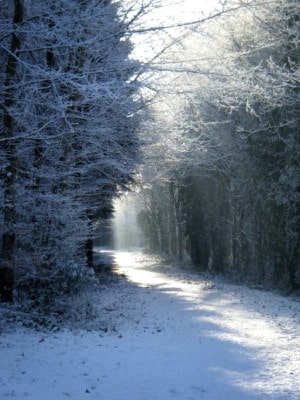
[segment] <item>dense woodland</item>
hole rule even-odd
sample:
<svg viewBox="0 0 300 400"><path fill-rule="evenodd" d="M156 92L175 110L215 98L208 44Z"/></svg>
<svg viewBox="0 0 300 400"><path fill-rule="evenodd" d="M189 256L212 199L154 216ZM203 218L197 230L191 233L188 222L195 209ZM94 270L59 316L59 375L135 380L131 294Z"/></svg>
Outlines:
<svg viewBox="0 0 300 400"><path fill-rule="evenodd" d="M299 82L299 2L278 0L269 2L251 1L248 5L211 22L203 33L193 35L193 46L187 46L192 62L188 65L184 83L190 87L182 96L181 107L175 106L171 95L167 98L173 108L172 124L167 118L161 126L161 132L151 145L152 155L146 150L152 173L146 172L146 188L139 197L144 204L137 218L151 250L158 250L182 260L189 259L198 269L225 274L236 280L268 286L295 289L300 285L299 230L300 151L299 112ZM181 79L174 82L182 88ZM156 119L154 130L160 123Z"/></svg>
<svg viewBox="0 0 300 400"><path fill-rule="evenodd" d="M153 57L153 63L135 61L132 55L131 35L141 15L145 13L145 2L134 1L126 10L118 2L107 0L44 0L0 0L0 60L1 109L0 168L1 179L0 196L1 217L0 296L3 301L17 301L25 307L41 307L59 312L63 296L75 292L82 283L93 280L92 240L98 223L112 214L114 197L131 186L138 177L141 188L138 195L141 208L137 218L149 248L193 263L196 268L226 274L235 279L294 289L300 286L299 235L299 159L300 146L299 125L299 4L298 0L250 1L242 6L223 2L223 12L203 23L191 24L192 29L178 38L172 36L165 49L177 49L170 53L159 51L163 58ZM158 98L159 84L150 81L161 72L165 76L161 85L165 94ZM168 112L169 96L174 100L174 93L179 101ZM166 92L166 80L169 73L172 78ZM138 170L143 153L145 162ZM147 102L149 111L141 113ZM181 38L190 37L189 44ZM167 112L170 118L160 117Z"/></svg>
<svg viewBox="0 0 300 400"><path fill-rule="evenodd" d="M131 45L126 33L129 29L128 23L118 15L119 6L113 1L71 1L67 0L43 1L16 0L12 1L1 1L0 17L1 138L0 144L1 176L1 295L4 300L12 300L13 295L30 306L45 306L53 304L58 295L70 293L85 279L91 278L92 270L85 267L92 264L92 242L95 223L111 214L113 197L120 188L126 188L131 181L137 158L139 140L136 133L139 122L137 111L141 106L139 98L133 96L139 87L135 79L140 69L139 63L129 59Z"/></svg>

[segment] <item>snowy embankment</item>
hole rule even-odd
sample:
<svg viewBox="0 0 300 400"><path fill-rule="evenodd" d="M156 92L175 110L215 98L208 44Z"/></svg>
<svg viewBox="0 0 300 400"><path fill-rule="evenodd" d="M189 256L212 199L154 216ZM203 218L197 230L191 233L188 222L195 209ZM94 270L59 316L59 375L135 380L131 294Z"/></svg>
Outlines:
<svg viewBox="0 0 300 400"><path fill-rule="evenodd" d="M300 303L293 299L242 287L204 280L191 272L174 269L140 253L116 253L116 257L120 278L104 285L101 291L93 297L93 302L98 302L98 310L93 323L97 331L72 330L68 329L54 333L45 333L23 330L0 334L0 399L61 400L65 399L82 400L86 399L97 400L197 400L202 399L213 400L282 399L287 400L300 399L300 352L299 319Z"/></svg>

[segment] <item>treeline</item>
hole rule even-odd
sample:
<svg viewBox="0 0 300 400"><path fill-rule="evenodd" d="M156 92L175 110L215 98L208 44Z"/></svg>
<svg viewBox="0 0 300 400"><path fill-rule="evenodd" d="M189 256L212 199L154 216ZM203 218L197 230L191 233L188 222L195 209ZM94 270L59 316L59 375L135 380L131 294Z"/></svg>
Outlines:
<svg viewBox="0 0 300 400"><path fill-rule="evenodd" d="M138 221L151 250L164 252L180 259L189 258L197 268L226 274L235 279L269 286L297 289L300 285L299 232L299 212L300 176L299 161L300 147L299 116L300 106L299 55L299 2L291 0L277 0L270 2L250 1L248 5L213 22L206 29L206 42L195 35L191 50L194 61L184 83L189 83L190 90L173 115L173 125L161 124L157 142L151 144L152 157L148 157L148 163L152 165L152 175L148 172L144 179L146 184L142 196L144 205L138 216ZM182 86L183 81L175 81Z"/></svg>
<svg viewBox="0 0 300 400"><path fill-rule="evenodd" d="M116 2L104 0L57 0L33 1L16 0L0 2L0 75L1 97L0 120L1 135L0 142L0 172L1 176L0 195L0 300L9 301L16 300L29 307L36 306L50 309L54 312L63 306L61 296L75 291L84 280L92 278L92 270L86 267L92 265L92 244L96 222L110 215L112 210L112 200L118 190L129 186L137 162L139 142L136 132L139 124L139 118L136 112L141 105L137 95L138 85L135 79L142 66L128 57L132 50L129 31L129 20ZM133 23L141 11L132 7L130 17Z"/></svg>

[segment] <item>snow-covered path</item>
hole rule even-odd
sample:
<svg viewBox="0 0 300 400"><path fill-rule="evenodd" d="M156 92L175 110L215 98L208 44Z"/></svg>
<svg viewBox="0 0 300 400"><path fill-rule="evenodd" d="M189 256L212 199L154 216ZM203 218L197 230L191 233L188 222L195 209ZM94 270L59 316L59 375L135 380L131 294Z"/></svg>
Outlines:
<svg viewBox="0 0 300 400"><path fill-rule="evenodd" d="M295 300L260 291L204 280L191 272L174 269L140 253L118 252L116 257L121 277L116 283L99 294L100 311L107 324L109 332L65 331L51 334L23 331L0 335L0 399L61 400L65 399L82 400L86 399L97 400L220 400L277 399L292 400L300 399L300 342L299 327L300 303Z"/></svg>

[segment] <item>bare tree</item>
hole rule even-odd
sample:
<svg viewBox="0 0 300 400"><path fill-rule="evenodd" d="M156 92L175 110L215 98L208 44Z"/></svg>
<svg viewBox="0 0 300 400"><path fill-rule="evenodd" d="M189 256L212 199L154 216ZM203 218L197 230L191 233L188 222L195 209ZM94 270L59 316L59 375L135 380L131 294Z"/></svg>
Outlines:
<svg viewBox="0 0 300 400"><path fill-rule="evenodd" d="M205 39L196 35L192 44L186 44L188 55L182 52L180 60L186 60L188 74L184 75L184 80L176 79L178 96L186 90L186 99L181 100L183 118L176 112L177 124L163 130L171 144L161 157L161 164L166 177L165 188L173 180L177 188L182 210L181 223L187 239L184 247L196 264L206 269L227 271L240 279L251 279L257 282L295 288L299 283L298 251L299 207L298 189L299 177L299 137L297 128L299 115L299 89L297 47L299 37L298 2L281 0L270 3L252 1L236 7L235 11L207 27ZM155 179L151 179L152 190L156 190ZM161 209L160 205L154 202L152 208ZM172 154L172 163L165 155ZM163 212L167 215L168 211L165 206Z"/></svg>

